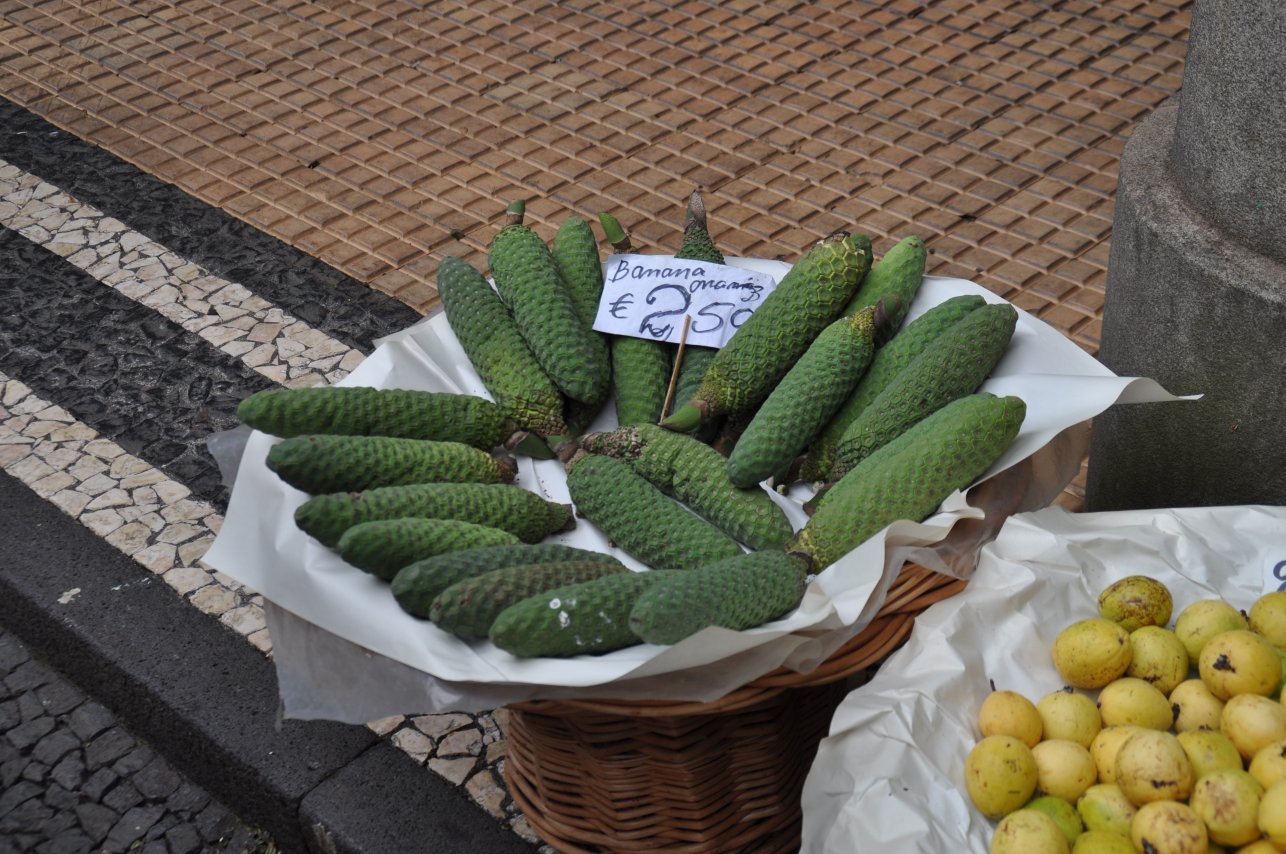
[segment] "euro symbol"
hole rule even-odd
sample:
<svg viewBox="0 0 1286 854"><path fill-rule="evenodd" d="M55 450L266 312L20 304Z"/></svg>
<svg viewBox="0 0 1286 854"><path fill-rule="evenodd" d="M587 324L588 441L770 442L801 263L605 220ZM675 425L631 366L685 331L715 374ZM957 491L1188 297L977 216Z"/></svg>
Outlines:
<svg viewBox="0 0 1286 854"><path fill-rule="evenodd" d="M611 303L609 307L609 312L613 318L619 319L623 319L623 314L627 309L627 307L633 303L632 294L626 293Z"/></svg>

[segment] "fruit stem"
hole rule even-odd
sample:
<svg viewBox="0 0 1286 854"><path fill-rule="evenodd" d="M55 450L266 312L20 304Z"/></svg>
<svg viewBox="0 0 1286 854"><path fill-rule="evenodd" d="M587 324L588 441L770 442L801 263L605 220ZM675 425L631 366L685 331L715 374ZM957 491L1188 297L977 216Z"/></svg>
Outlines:
<svg viewBox="0 0 1286 854"><path fill-rule="evenodd" d="M695 400L681 407L659 423L661 427L678 432L689 432L699 426L704 420L708 406L703 401Z"/></svg>
<svg viewBox="0 0 1286 854"><path fill-rule="evenodd" d="M631 240L617 219L610 214L600 213L598 218L606 238L615 250L619 252L630 252L633 248Z"/></svg>
<svg viewBox="0 0 1286 854"><path fill-rule="evenodd" d="M504 447L511 452L524 455L534 459L546 460L554 458L554 453L546 442L538 435L529 431L517 431L504 442Z"/></svg>
<svg viewBox="0 0 1286 854"><path fill-rule="evenodd" d="M522 225L525 213L525 201L521 200L517 200L509 204L506 208L506 221L508 225Z"/></svg>

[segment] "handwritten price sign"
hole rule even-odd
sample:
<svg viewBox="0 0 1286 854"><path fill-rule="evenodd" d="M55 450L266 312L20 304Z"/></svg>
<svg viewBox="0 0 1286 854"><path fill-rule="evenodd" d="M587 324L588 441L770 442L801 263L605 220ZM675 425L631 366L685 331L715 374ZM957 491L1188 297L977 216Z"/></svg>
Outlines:
<svg viewBox="0 0 1286 854"><path fill-rule="evenodd" d="M721 348L777 285L770 275L729 266L655 255L617 254L609 257L605 272L605 284L593 329L610 334L677 343L682 335L685 316L692 318L686 339L689 344Z"/></svg>

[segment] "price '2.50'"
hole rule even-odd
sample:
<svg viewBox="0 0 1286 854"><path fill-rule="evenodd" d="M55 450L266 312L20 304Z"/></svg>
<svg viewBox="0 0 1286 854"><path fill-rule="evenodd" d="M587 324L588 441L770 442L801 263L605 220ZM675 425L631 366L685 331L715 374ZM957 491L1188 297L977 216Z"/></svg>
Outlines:
<svg viewBox="0 0 1286 854"><path fill-rule="evenodd" d="M675 328L674 323L660 319L670 317L682 317L687 311L692 301L688 290L678 285L667 284L656 287L649 291L644 301L649 305L675 305L644 315L639 326L639 333L649 335L657 339L665 339ZM714 333L724 326L725 318L719 309L735 309L727 315L726 321L733 330L738 328L754 310L745 307L736 309L734 302L713 302L702 306L695 314L690 331L699 334Z"/></svg>

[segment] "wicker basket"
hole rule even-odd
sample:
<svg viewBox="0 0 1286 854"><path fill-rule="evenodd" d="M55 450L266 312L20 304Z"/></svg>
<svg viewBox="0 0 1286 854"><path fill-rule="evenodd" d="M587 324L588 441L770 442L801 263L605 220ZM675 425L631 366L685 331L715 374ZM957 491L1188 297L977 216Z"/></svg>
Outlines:
<svg viewBox="0 0 1286 854"><path fill-rule="evenodd" d="M511 793L537 833L561 851L771 852L797 850L801 838L800 796L804 780L836 707L848 691L845 678L879 663L908 636L916 614L961 590L966 583L909 563L899 575L876 619L809 674L778 669L713 702L613 701L577 700L528 702L511 705L505 778Z"/></svg>

